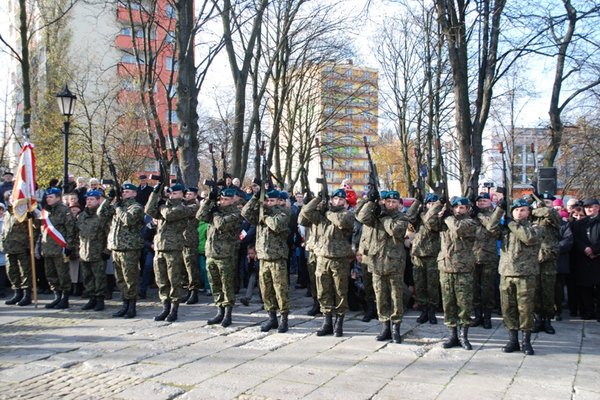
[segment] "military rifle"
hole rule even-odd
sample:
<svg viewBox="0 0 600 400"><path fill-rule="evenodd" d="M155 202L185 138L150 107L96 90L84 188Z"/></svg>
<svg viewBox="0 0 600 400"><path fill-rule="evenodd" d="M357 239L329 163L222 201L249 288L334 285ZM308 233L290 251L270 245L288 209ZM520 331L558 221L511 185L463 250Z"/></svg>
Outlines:
<svg viewBox="0 0 600 400"><path fill-rule="evenodd" d="M215 198L218 194L218 171L216 161L214 155L214 151L213 144L209 142L208 148L210 155L211 153L212 169L212 180L204 180L204 185L211 187L211 192L214 194Z"/></svg>
<svg viewBox="0 0 600 400"><path fill-rule="evenodd" d="M538 168L537 155L535 149L535 144L533 141L530 145L530 151L532 154L534 162L534 178L532 181L533 191L532 196L539 205L541 202L541 206L545 206L545 202L540 198L538 190L539 190L538 183L538 176L537 176L539 172Z"/></svg>
<svg viewBox="0 0 600 400"><path fill-rule="evenodd" d="M321 178L317 179L317 183L321 183L321 188L320 195L323 206L322 212L327 211L328 207L329 197L329 193L326 175L326 171L324 166L323 155L322 155L320 142L318 138L315 138L315 143L319 153L319 162L321 173Z"/></svg>
<svg viewBox="0 0 600 400"><path fill-rule="evenodd" d="M372 159L368 143L367 136L363 136L363 141L367 156L369 165L369 178L368 183L370 190L375 190L373 191L379 192L378 185L379 180L377 170L375 165Z"/></svg>
<svg viewBox="0 0 600 400"><path fill-rule="evenodd" d="M505 189L504 200L506 204L506 209L507 207L505 218L505 224L507 224L509 218L508 211L510 208L510 197L511 189L509 185L508 173L507 172L506 161L505 150L502 142L498 142L498 150L501 155L502 161L503 182Z"/></svg>
<svg viewBox="0 0 600 400"><path fill-rule="evenodd" d="M265 185L268 171L267 170L265 151L265 142L261 140L261 146L259 150L260 154L261 168L261 182L259 196L259 222L263 220L264 212L264 206L266 191Z"/></svg>
<svg viewBox="0 0 600 400"><path fill-rule="evenodd" d="M451 206L447 191L448 184L447 183L447 177L441 145L439 138L435 138L435 143L437 150L439 153L439 160L441 179L442 190L442 194L441 194L445 201L446 207L450 210Z"/></svg>
<svg viewBox="0 0 600 400"><path fill-rule="evenodd" d="M108 167L113 179L112 185L115 193L115 201L120 202L122 198L122 192L121 185L119 184L117 172L114 164L111 157L106 150L105 146L103 143L101 146L102 150L105 155L107 162Z"/></svg>
<svg viewBox="0 0 600 400"><path fill-rule="evenodd" d="M416 146L416 144L414 148L413 146L413 156L415 157L415 161L417 166L417 183L415 189L416 195L415 197L421 202L423 202L424 198L424 190L421 171L420 164L420 157L419 152Z"/></svg>

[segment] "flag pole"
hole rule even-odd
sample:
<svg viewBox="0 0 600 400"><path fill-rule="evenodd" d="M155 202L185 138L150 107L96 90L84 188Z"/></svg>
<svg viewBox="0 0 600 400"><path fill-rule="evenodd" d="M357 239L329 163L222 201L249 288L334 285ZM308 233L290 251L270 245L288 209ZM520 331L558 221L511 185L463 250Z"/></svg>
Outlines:
<svg viewBox="0 0 600 400"><path fill-rule="evenodd" d="M37 280L36 275L35 254L33 232L33 223L32 218L28 218L29 243L30 245L30 258L32 282L32 291L34 304L35 308L39 308L38 307Z"/></svg>

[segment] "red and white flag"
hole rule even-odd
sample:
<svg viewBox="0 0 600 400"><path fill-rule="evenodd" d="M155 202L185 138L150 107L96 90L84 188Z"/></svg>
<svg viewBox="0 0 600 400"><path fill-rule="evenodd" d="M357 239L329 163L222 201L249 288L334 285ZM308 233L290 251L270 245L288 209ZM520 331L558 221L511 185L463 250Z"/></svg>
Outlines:
<svg viewBox="0 0 600 400"><path fill-rule="evenodd" d="M35 210L37 207L37 201L35 191L36 174L35 157L32 144L26 142L20 152L18 168L11 196L11 201L14 214L19 222L24 221L28 212Z"/></svg>

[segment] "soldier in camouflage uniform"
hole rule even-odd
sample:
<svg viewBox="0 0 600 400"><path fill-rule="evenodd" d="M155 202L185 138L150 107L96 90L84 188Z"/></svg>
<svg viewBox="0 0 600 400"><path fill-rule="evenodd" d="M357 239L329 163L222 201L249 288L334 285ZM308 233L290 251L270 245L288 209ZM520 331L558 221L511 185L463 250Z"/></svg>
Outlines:
<svg viewBox="0 0 600 400"><path fill-rule="evenodd" d="M153 242L155 255L153 260L154 272L159 291L159 297L163 304L162 312L154 317L154 321L162 321L175 322L178 317L178 309L183 290L183 281L186 274L183 259L183 233L187 226L189 218L193 215L192 209L183 204L183 185L175 184L169 188L168 198L165 203L162 198L162 185L157 185L153 190L145 207L145 212L157 221L157 229Z"/></svg>
<svg viewBox="0 0 600 400"><path fill-rule="evenodd" d="M470 201L464 197L456 197L451 201L452 215L447 215L446 205L442 208L440 201L436 203L432 210L439 212L437 218L442 218L441 249L438 259L438 264L440 272L440 281L444 311L444 322L450 332L450 336L443 344L444 349L459 346L471 351L472 347L468 339L468 330L471 323L470 316L472 312L473 296L473 274L475 263L473 249L478 224L470 215ZM460 336L457 335L458 325L460 325ZM435 217L428 215L431 219Z"/></svg>
<svg viewBox="0 0 600 400"><path fill-rule="evenodd" d="M356 220L353 235L353 246L355 246L355 251L362 256L360 263L362 274L362 278L365 294L365 300L367 304L365 314L362 319L363 322L368 322L373 319L378 317L377 312L375 291L373 287L373 274L372 269L369 265L370 258L365 256L369 253L370 242L373 238L374 233L372 227L362 224ZM368 203L367 199L359 199L355 209L355 215L358 215L363 207ZM382 197L385 192L381 191Z"/></svg>
<svg viewBox="0 0 600 400"><path fill-rule="evenodd" d="M527 201L523 199L516 199L511 206L511 221L506 216L502 231L502 239L499 271L501 276L500 287L501 305L504 324L509 331L509 342L501 349L508 353L521 350L528 355L534 355L530 340L533 323L535 293L539 271L538 255L539 251L539 239L535 230L530 221L531 210ZM494 221L499 221L505 213L506 204L502 202L494 212L492 217ZM519 328L523 334L521 346L519 348L518 334Z"/></svg>
<svg viewBox="0 0 600 400"><path fill-rule="evenodd" d="M209 223L205 248L207 260L206 264L209 275L209 279L215 303L218 308L217 315L206 322L210 325L220 323L224 328L232 324L231 312L235 302L235 280L234 276L237 272L237 267L241 218L236 202L236 189L229 188L222 191L218 201L217 194L213 191L209 194L209 198L202 201L196 215L197 220Z"/></svg>
<svg viewBox="0 0 600 400"><path fill-rule="evenodd" d="M198 231L198 222L195 217L198 207L197 195L198 189L191 186L185 194L184 204L190 209L191 214L183 234L183 255L184 263L187 274L187 285L188 293L183 297L181 301L189 305L198 303L198 293L201 283L198 253L199 238Z"/></svg>
<svg viewBox="0 0 600 400"><path fill-rule="evenodd" d="M140 274L139 267L139 261L144 244L141 232L144 225L144 211L141 205L136 202L137 186L127 182L122 185L122 199L115 199L112 205L110 201L104 201L98 210L100 217L112 219L107 242L107 248L112 251L113 261L117 283L121 291L123 303L120 309L114 313L113 317L135 318L136 314L136 304L137 300Z"/></svg>
<svg viewBox="0 0 600 400"><path fill-rule="evenodd" d="M482 324L484 329L492 329L491 316L492 310L496 307L495 296L495 284L498 267L498 259L497 242L500 233L497 224L492 223L491 217L493 212L490 197L488 193L480 193L476 199L476 213L475 217L479 222L474 249L475 257L474 284L474 294L473 305L475 317L472 323L473 328Z"/></svg>
<svg viewBox="0 0 600 400"><path fill-rule="evenodd" d="M431 324L437 324L437 319L435 315L439 300L439 272L438 268L437 257L440 251L440 238L441 222L436 212L431 211L434 203L438 201L438 196L432 193L428 193L424 200L424 208L416 219L413 224L417 229L411 249L411 253L413 264L413 275L415 283L415 300L420 305L421 313L416 321L421 324L427 321Z"/></svg>
<svg viewBox="0 0 600 400"><path fill-rule="evenodd" d="M79 251L85 289L89 296L89 301L81 308L84 310L90 310L99 311L104 310L104 298L106 290L106 261L110 257L106 249L108 229L110 220L104 216L100 217L98 211L102 197L102 193L98 190L91 190L86 193L86 206L84 210L78 214L76 224L79 240Z"/></svg>
<svg viewBox="0 0 600 400"><path fill-rule="evenodd" d="M288 328L289 298L289 291L287 265L288 249L287 240L289 232L290 210L284 205L277 205L280 194L277 190L271 190L265 194L265 201L261 208L259 199L256 195L243 207L241 214L250 224L255 225L257 230L256 239L256 246L257 256L260 261L259 282L265 309L268 313L270 319L261 325L261 331L266 332L277 327L279 333L287 332ZM277 308L280 312L280 321L277 320Z"/></svg>
<svg viewBox="0 0 600 400"><path fill-rule="evenodd" d="M539 204L540 208L532 209L533 223L537 232L540 243L540 248L538 259L540 266L540 272L537 284L535 300L535 309L534 326L531 333L536 333L542 330L549 334L555 334L555 328L550 324L555 312L554 307L554 290L556 278L557 265L560 252L560 233L561 219L559 214L553 207L552 203L555 197L547 192L541 195L544 204Z"/></svg>
<svg viewBox="0 0 600 400"><path fill-rule="evenodd" d="M51 188L46 191L46 205L42 215L43 222L42 231L42 241L41 252L44 259L45 273L51 289L55 296L52 302L45 305L45 308L53 308L64 309L69 307L69 292L71 288L71 281L69 269L68 259L75 247L75 222L69 208L61 201L61 190L57 188ZM57 234L63 237L58 239Z"/></svg>
<svg viewBox="0 0 600 400"><path fill-rule="evenodd" d="M381 325L381 333L375 338L379 341L392 340L396 343L401 343L400 326L403 315L403 280L406 263L406 251L404 245L404 237L409 224L409 218L401 212L402 202L399 193L395 191L388 191L382 197L385 203L382 208L378 203L377 192L372 190L369 196L370 200L361 208L356 217L358 221L362 223L364 228L369 227L372 233L372 237L368 251L364 256L367 260L366 264L372 269L378 314ZM418 203L415 201L408 215L417 213Z"/></svg>
<svg viewBox="0 0 600 400"><path fill-rule="evenodd" d="M7 199L8 208L4 215L4 220L2 228L2 239L0 243L0 250L6 254L6 271L14 292L13 297L5 301L5 304L23 306L30 305L32 301L31 296L32 276L30 256L30 245L27 219L19 223L15 215L9 196ZM39 232L35 229L34 234Z"/></svg>
<svg viewBox="0 0 600 400"><path fill-rule="evenodd" d="M348 306L347 292L348 290L350 261L353 256L351 245L351 239L354 223L354 215L347 210L346 193L344 189L338 189L333 194L330 202L326 203L319 197L312 200L302 209L300 215L311 221L319 239L315 244L314 250L317 257L316 277L318 298L324 318L323 325L317 332L318 336L335 334L336 337L341 337L343 333L343 322ZM332 313L336 313L335 330L333 324Z"/></svg>
<svg viewBox="0 0 600 400"><path fill-rule="evenodd" d="M305 235L306 239L304 249L308 253L307 260L307 270L309 281L309 288L313 303L306 315L315 316L320 313L320 307L317 295L316 282L315 274L316 270L317 258L314 252L314 246L318 239L316 235L316 232L311 221L303 217L301 212L298 216L298 224L305 227ZM307 203L308 199L304 202Z"/></svg>

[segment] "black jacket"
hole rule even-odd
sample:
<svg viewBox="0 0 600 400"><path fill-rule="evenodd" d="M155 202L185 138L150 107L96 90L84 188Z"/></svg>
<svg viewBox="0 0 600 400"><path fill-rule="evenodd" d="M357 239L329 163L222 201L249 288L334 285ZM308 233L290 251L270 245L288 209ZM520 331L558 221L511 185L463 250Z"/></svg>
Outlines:
<svg viewBox="0 0 600 400"><path fill-rule="evenodd" d="M596 285L600 285L600 216L593 218L587 218L574 222L573 227L574 245L572 255L572 261L571 265L574 269L577 285L588 287ZM594 253L597 257L593 259L585 255L584 251L586 247L591 247Z"/></svg>

